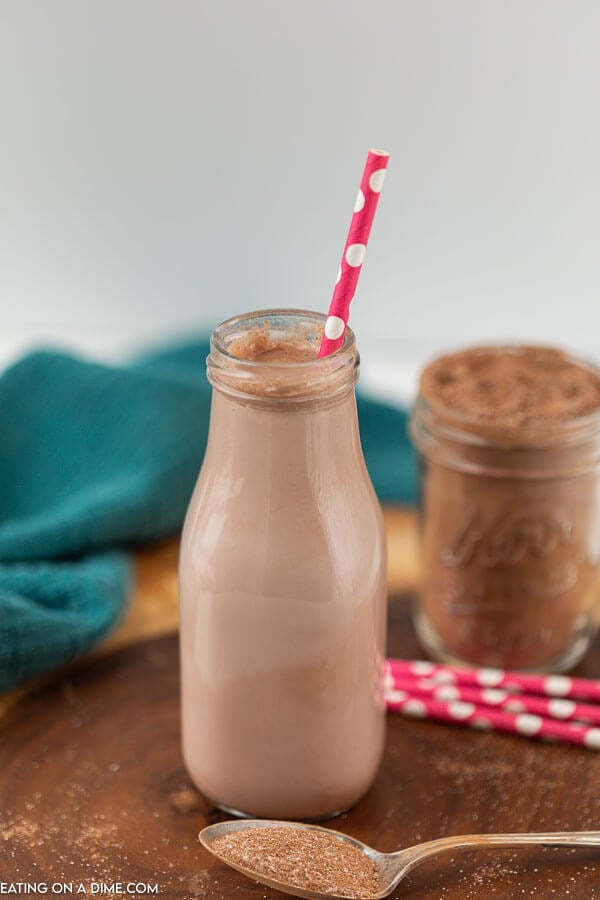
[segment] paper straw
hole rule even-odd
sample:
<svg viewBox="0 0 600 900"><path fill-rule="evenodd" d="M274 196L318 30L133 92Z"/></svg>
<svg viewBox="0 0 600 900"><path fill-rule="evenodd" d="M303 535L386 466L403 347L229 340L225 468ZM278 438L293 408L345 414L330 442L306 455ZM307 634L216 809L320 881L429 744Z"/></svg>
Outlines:
<svg viewBox="0 0 600 900"><path fill-rule="evenodd" d="M523 692L556 698L567 698L585 700L600 703L600 680L576 678L558 674L538 675L526 674L490 668L465 668L441 665L423 660L404 660L390 659L387 664L394 675L409 674L430 678L438 682L472 686L501 688L508 691L519 693Z"/></svg>
<svg viewBox="0 0 600 900"><path fill-rule="evenodd" d="M350 305L354 297L377 205L382 187L390 155L386 151L370 150L367 159L359 188L339 270L318 355L320 357L327 356L341 347L349 317Z"/></svg>
<svg viewBox="0 0 600 900"><path fill-rule="evenodd" d="M576 745L590 749L600 750L600 729L579 724L559 721L528 713L511 713L506 711L459 700L445 702L428 697L417 696L401 690L388 689L386 693L386 701L388 709L409 717L464 725L472 728L496 731L538 739L543 739Z"/></svg>
<svg viewBox="0 0 600 900"><path fill-rule="evenodd" d="M560 721L574 721L600 726L600 705L591 705L562 697L554 698L521 692L517 694L507 691L502 688L490 687L469 686L440 682L433 679L421 679L411 675L403 676L394 676L390 673L386 683L389 689L405 691L417 696L431 697L442 701L457 700L475 704L479 706L490 706L513 713L525 712Z"/></svg>

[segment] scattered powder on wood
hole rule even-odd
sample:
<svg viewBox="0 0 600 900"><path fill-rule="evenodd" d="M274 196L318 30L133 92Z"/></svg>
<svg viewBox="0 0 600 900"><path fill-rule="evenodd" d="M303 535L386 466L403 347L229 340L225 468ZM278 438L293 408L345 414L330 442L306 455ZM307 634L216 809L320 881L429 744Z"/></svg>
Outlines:
<svg viewBox="0 0 600 900"><path fill-rule="evenodd" d="M326 832L300 829L285 826L252 828L219 837L214 842L213 846L218 855L226 861L239 865L253 872L293 886L297 888L362 900L372 898L379 891L379 879L377 865L357 847L341 840L334 835Z"/></svg>

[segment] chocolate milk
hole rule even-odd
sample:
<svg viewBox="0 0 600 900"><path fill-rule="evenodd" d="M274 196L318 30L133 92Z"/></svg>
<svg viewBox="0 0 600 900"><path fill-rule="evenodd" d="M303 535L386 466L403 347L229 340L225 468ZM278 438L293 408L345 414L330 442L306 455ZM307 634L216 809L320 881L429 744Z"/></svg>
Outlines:
<svg viewBox="0 0 600 900"><path fill-rule="evenodd" d="M216 806L254 816L303 819L325 817L353 805L371 785L381 758L384 735L382 676L386 621L385 540L380 509L367 474L360 445L353 388L358 362L351 331L336 359L316 360L318 338L324 319L316 314L272 314L249 316L236 328L227 323L217 331L207 366L214 389L207 452L185 522L181 548L180 581L183 747L186 765L195 784Z"/></svg>
<svg viewBox="0 0 600 900"><path fill-rule="evenodd" d="M438 658L489 666L555 671L571 667L584 653L596 629L595 609L599 593L600 535L600 377L598 370L549 347L479 347L436 359L423 372L411 428L422 459L422 538L424 581L415 623L425 647Z"/></svg>

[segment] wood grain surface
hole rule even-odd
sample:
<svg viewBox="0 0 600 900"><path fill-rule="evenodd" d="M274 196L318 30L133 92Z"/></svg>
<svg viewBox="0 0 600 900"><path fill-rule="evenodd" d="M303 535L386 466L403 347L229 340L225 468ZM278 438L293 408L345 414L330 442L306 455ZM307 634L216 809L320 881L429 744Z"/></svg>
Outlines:
<svg viewBox="0 0 600 900"><path fill-rule="evenodd" d="M0 722L0 883L22 881L83 883L90 894L92 882L143 882L158 886L158 897L221 900L229 898L275 900L283 895L254 883L216 861L197 843L197 833L204 825L223 818L191 785L180 756L177 637L173 633L136 642L79 664L7 708ZM329 823L385 851L448 834L497 831L598 829L600 825L600 753L539 743L523 738L483 733L389 715L385 758L373 789L353 810ZM393 896L412 900L533 897L587 900L600 896L600 855L598 851L542 850L458 854L417 870ZM390 654L412 657L420 654L410 624L407 596L396 596L390 604ZM600 646L597 642L579 673L600 677Z"/></svg>

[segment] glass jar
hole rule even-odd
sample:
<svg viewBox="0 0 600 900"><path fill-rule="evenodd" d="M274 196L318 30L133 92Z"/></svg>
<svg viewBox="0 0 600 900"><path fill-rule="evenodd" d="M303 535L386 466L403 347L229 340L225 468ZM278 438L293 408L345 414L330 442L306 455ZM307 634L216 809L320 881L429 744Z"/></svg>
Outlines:
<svg viewBox="0 0 600 900"><path fill-rule="evenodd" d="M262 327L277 341L299 334L318 345L326 317L292 309L251 313L225 322L213 332L206 370L213 389L208 447L183 527L180 562L180 630L184 761L195 784L216 805L236 814L310 820L331 815L352 806L372 784L382 756L385 721L382 685L386 624L386 544L381 511L365 466L359 438L354 388L358 375L359 359L352 330L347 330L342 348L324 359L280 363L238 358L227 349Z"/></svg>
<svg viewBox="0 0 600 900"><path fill-rule="evenodd" d="M572 667L584 654L596 632L599 591L600 535L600 409L579 418L543 421L503 430L495 426L492 416L485 427L467 415L435 402L423 389L423 380L436 361L425 371L411 421L411 433L420 456L421 528L423 583L415 610L415 626L422 644L434 658L447 662L536 671L563 671ZM600 371L577 358L563 357L600 379ZM520 347L475 348L489 352L520 353ZM459 358L459 353L439 360Z"/></svg>

